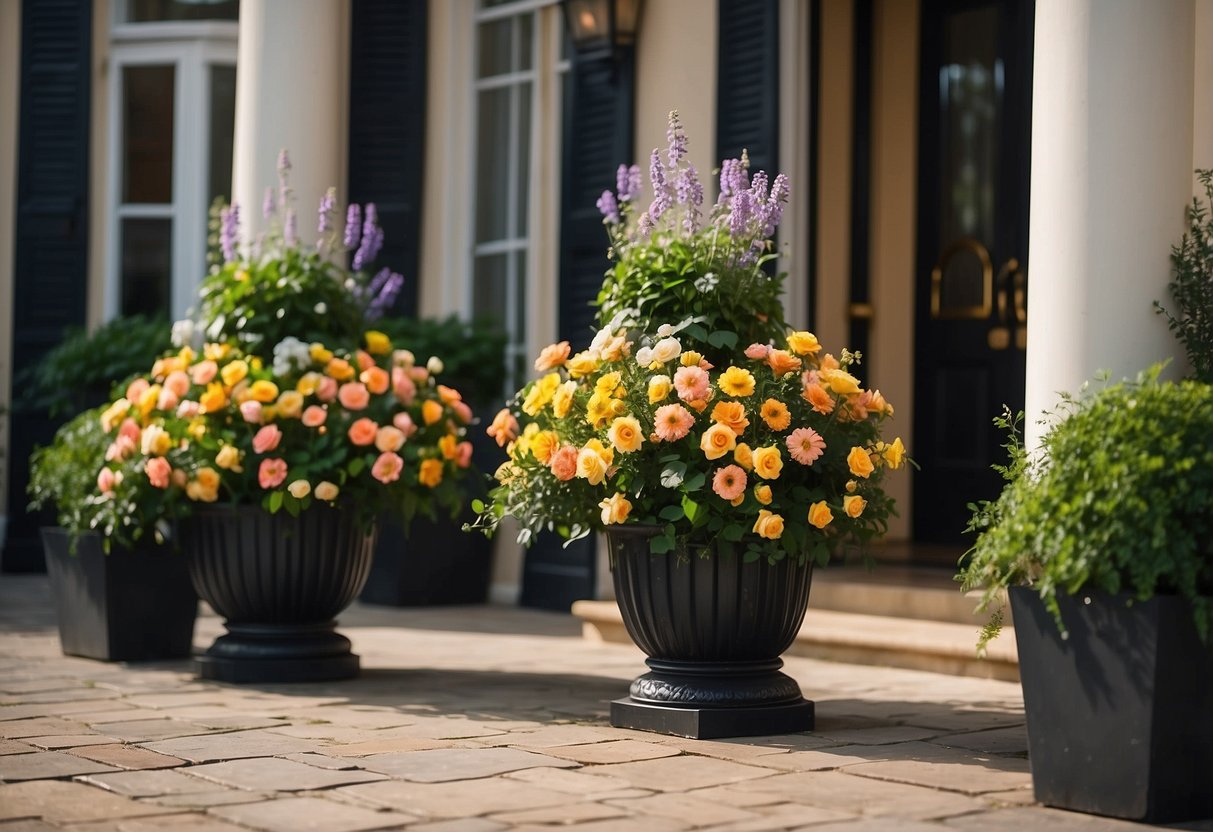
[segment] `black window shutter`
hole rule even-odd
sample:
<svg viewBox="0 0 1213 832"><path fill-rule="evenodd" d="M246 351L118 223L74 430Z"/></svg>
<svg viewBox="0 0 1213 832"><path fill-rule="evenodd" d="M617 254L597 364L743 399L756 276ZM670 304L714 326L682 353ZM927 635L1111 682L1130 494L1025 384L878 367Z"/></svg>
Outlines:
<svg viewBox="0 0 1213 832"><path fill-rule="evenodd" d="M18 163L14 269L12 370L15 376L31 367L60 340L68 327L85 325L87 298L91 27L91 0L24 0L22 12ZM0 564L4 571L35 571L44 568L38 536L39 518L26 512L29 455L35 444L48 444L56 427L44 414L14 410L10 425L8 501L8 534Z"/></svg>
<svg viewBox="0 0 1213 832"><path fill-rule="evenodd" d="M778 169L779 111L779 0L718 0L718 67L716 160L738 157L744 148L748 151L751 172L765 170L773 178Z"/></svg>
<svg viewBox="0 0 1213 832"><path fill-rule="evenodd" d="M420 218L423 178L426 99L427 0L352 0L351 33L348 167L349 199L353 202L375 202L386 240L376 265L391 267L406 279L394 311L407 316L415 315L418 307Z"/></svg>

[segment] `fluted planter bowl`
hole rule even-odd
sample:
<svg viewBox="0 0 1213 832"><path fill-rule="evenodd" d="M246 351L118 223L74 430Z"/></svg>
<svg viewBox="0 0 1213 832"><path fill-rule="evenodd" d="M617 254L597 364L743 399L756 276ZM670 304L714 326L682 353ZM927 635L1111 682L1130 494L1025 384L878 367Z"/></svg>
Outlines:
<svg viewBox="0 0 1213 832"><path fill-rule="evenodd" d="M789 557L773 565L762 559L745 563L741 547L678 549L667 554L650 554L649 543L659 528L627 524L609 529L607 535L616 597L627 632L648 657L650 671L632 682L629 697L611 703L612 725L699 738L760 735L812 730L814 703L805 700L796 681L780 671L782 653L791 645L803 621L811 583L812 561L799 564Z"/></svg>
<svg viewBox="0 0 1213 832"><path fill-rule="evenodd" d="M224 617L226 630L196 662L200 677L238 683L314 681L350 678L358 674L359 662L348 639L335 631L335 617L360 593L369 573L377 531L364 528L350 513L317 502L294 518L284 510L272 515L255 506L203 506L180 526L180 542L188 558L191 577L199 596Z"/></svg>

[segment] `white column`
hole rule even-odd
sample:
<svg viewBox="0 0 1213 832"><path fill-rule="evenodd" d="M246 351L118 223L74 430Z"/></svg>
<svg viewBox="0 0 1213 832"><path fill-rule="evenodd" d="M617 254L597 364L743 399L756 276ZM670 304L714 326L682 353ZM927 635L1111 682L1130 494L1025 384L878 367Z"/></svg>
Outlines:
<svg viewBox="0 0 1213 832"><path fill-rule="evenodd" d="M1194 122L1193 158L1193 169L1213 169L1213 0L1196 0L1195 19ZM1194 182L1197 193L1204 199L1203 188Z"/></svg>
<svg viewBox="0 0 1213 832"><path fill-rule="evenodd" d="M301 237L314 240L316 229L316 208L326 188L336 185L340 198L344 193L348 98L349 0L242 0L240 14L235 137L233 172L233 200L240 206L243 227L253 232L262 225L261 207L265 187L277 185L276 161L280 150L287 149L293 166L289 180L295 192Z"/></svg>
<svg viewBox="0 0 1213 832"><path fill-rule="evenodd" d="M1152 300L1168 300L1169 250L1185 230L1184 211L1192 192L1194 59L1194 0L1054 0L1037 4L1035 26L1026 415L1028 447L1035 447L1042 433L1037 418L1057 402L1057 391L1075 391L1102 368L1117 378L1131 375L1153 363L1183 353L1160 317L1152 311Z"/></svg>

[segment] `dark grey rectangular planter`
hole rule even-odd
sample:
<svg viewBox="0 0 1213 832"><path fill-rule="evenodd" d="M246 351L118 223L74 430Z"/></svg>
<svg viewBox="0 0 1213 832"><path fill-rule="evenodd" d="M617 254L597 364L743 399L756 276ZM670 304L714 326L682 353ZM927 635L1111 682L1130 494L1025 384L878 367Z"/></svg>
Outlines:
<svg viewBox="0 0 1213 832"><path fill-rule="evenodd" d="M1150 822L1166 822L1213 817L1213 650L1199 640L1188 604L1176 596L1161 596L1128 605L1130 595L1087 592L1057 598L1069 635L1063 639L1054 620L1034 590L1014 587L1011 594L1029 739L1029 754L1036 799L1050 806Z"/></svg>
<svg viewBox="0 0 1213 832"><path fill-rule="evenodd" d="M184 555L170 547L147 542L132 549L115 548L108 556L104 551L100 535L90 532L79 537L73 554L70 534L63 529L50 527L41 531L51 587L55 598L62 649L65 654L108 661L149 661L189 657L198 602Z"/></svg>
<svg viewBox="0 0 1213 832"><path fill-rule="evenodd" d="M393 517L383 517L368 579L359 597L362 602L395 606L481 604L487 601L491 575L492 541L479 532L462 532L462 525L476 519L470 508L454 521L444 516L434 521L420 517L414 518L406 536L402 521Z"/></svg>

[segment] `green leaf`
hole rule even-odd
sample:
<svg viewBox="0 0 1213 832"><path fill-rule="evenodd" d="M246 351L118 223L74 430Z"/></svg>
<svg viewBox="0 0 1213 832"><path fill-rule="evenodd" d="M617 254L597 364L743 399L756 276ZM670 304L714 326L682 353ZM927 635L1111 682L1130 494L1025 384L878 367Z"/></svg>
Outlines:
<svg viewBox="0 0 1213 832"><path fill-rule="evenodd" d="M471 506L472 510L478 514L484 513L485 508L485 504L481 499L476 498L471 501Z"/></svg>
<svg viewBox="0 0 1213 832"><path fill-rule="evenodd" d="M726 525L720 535L726 540L732 542L737 542L741 540L745 533L745 527L735 523Z"/></svg>
<svg viewBox="0 0 1213 832"><path fill-rule="evenodd" d="M665 554L673 550L674 544L672 537L668 537L663 534L651 538L650 543L650 552L653 554Z"/></svg>
<svg viewBox="0 0 1213 832"><path fill-rule="evenodd" d="M689 496L684 494L681 505L682 510L688 519L694 523L699 513L701 506L697 503Z"/></svg>
<svg viewBox="0 0 1213 832"><path fill-rule="evenodd" d="M686 516L683 506L674 505L663 507L659 513L659 518L669 521L675 522L682 519Z"/></svg>
<svg viewBox="0 0 1213 832"><path fill-rule="evenodd" d="M347 471L351 477L356 477L365 469L366 465L365 461L362 457L357 457L352 459L347 466Z"/></svg>
<svg viewBox="0 0 1213 832"><path fill-rule="evenodd" d="M721 349L731 349L735 347L738 341L738 335L734 332L726 330L718 330L711 333L707 339L710 344Z"/></svg>
<svg viewBox="0 0 1213 832"><path fill-rule="evenodd" d="M683 490L687 492L693 492L701 490L704 486L706 482L706 475L702 472L695 472L684 481Z"/></svg>
<svg viewBox="0 0 1213 832"><path fill-rule="evenodd" d="M662 485L668 488L675 488L682 484L684 480L686 472L686 464L682 462L672 462L663 468L660 479Z"/></svg>
<svg viewBox="0 0 1213 832"><path fill-rule="evenodd" d="M275 491L270 493L268 500L268 509L270 513L275 513L282 507L284 499L284 492L280 491Z"/></svg>

